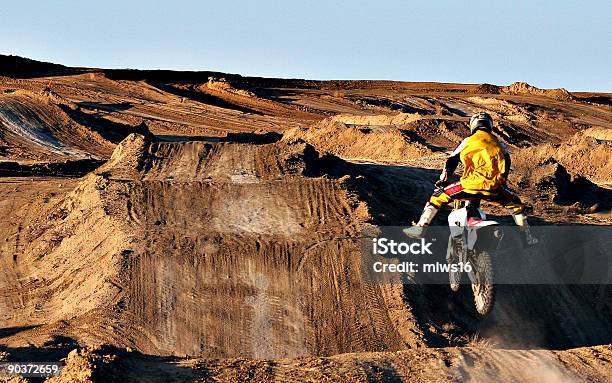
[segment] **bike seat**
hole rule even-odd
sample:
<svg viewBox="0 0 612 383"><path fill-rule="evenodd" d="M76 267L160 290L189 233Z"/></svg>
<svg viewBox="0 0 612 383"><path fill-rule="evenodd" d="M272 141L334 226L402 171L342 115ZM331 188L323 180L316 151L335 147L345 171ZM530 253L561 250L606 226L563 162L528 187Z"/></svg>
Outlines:
<svg viewBox="0 0 612 383"><path fill-rule="evenodd" d="M482 227L486 226L499 225L499 223L495 221L488 220L484 220L477 218L469 217L467 221L467 227Z"/></svg>
<svg viewBox="0 0 612 383"><path fill-rule="evenodd" d="M482 222L486 222L485 221L473 217L469 217L467 221L467 226L470 227L474 227L479 226Z"/></svg>

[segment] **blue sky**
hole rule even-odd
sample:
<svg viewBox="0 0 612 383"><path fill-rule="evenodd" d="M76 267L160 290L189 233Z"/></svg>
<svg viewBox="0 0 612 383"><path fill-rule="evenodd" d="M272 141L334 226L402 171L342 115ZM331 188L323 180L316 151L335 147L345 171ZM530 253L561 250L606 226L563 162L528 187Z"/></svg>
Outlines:
<svg viewBox="0 0 612 383"><path fill-rule="evenodd" d="M565 87L573 91L584 90L612 91L612 1L547 1L461 1L457 0L395 1L276 0L208 1L38 1L21 0L3 3L0 9L0 53L17 55L74 66L118 68L209 70L272 77L294 77L316 79L379 79L508 84L515 81L526 81L539 87Z"/></svg>

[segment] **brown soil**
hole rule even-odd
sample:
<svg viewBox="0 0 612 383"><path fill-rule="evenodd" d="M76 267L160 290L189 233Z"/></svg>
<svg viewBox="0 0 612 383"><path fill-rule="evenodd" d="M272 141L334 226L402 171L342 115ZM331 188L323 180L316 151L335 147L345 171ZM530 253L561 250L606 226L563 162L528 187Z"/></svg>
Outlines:
<svg viewBox="0 0 612 383"><path fill-rule="evenodd" d="M97 156L102 157L109 154L114 146L90 128L78 124L66 113L64 108L70 108L66 102L52 93L46 92L37 93L18 90L0 95L0 119L3 129L0 145L4 148L2 155L8 158L56 160Z"/></svg>
<svg viewBox="0 0 612 383"><path fill-rule="evenodd" d="M517 381L530 383L549 382L609 382L609 364L612 358L611 346L598 346L590 348L581 348L564 351L530 350L501 350L477 347L409 350L392 353L377 353L343 354L330 357L274 360L216 359L186 359L148 358L138 354L108 349L87 349L70 353L61 377L49 381L54 383L75 382L118 381L116 377L120 375L121 381L180 382L184 381L205 382L213 381L302 382L364 382L377 381L446 382L464 382Z"/></svg>
<svg viewBox="0 0 612 383"><path fill-rule="evenodd" d="M375 225L406 225L416 218L437 177L446 153L466 136L468 115L478 110L489 111L497 122L495 132L509 145L514 157L510 183L532 207L535 223L611 224L610 207L612 109L593 94L566 97L562 91L545 92L522 84L507 87L450 84L349 81L325 82L252 78L211 73L149 72L67 68L0 57L16 64L0 80L0 360L65 360L67 367L55 381L341 381L610 381L612 302L609 286L502 286L494 312L483 320L469 307L466 292L454 296L446 286L368 284L361 278L359 248L362 231ZM494 214L506 214L493 207L484 206Z"/></svg>
<svg viewBox="0 0 612 383"><path fill-rule="evenodd" d="M580 132L561 144L545 144L524 149L519 156L527 158L537 158L542 159L549 158L553 158L567 168L572 174L584 177L596 183L607 185L612 184L612 161L610 161L610 155L612 151L612 137L610 129L596 128L590 128Z"/></svg>
<svg viewBox="0 0 612 383"><path fill-rule="evenodd" d="M486 94L503 94L526 95L536 95L549 97L554 99L568 101L574 99L573 95L565 89L561 88L555 89L541 89L533 86L525 82L516 82L508 86L498 86L490 84L481 84L475 91L475 93Z"/></svg>
<svg viewBox="0 0 612 383"><path fill-rule="evenodd" d="M283 139L287 141L303 140L310 143L322 151L332 153L342 157L354 160L386 161L399 162L408 158L416 158L430 156L434 153L427 147L425 140L416 135L410 136L408 132L386 126L358 124L362 126L353 126L334 120L325 120L307 129L296 128L285 133Z"/></svg>

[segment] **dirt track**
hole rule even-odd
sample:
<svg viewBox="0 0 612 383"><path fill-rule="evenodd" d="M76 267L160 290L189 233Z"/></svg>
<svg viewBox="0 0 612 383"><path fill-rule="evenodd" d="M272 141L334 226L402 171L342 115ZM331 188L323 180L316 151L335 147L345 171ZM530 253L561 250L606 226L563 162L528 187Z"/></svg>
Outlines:
<svg viewBox="0 0 612 383"><path fill-rule="evenodd" d="M609 95L546 92L520 84L509 87L379 82L314 82L248 78L201 74L72 70L49 77L41 70L0 78L0 155L5 176L0 178L0 342L9 359L65 357L74 348L108 344L100 351L85 350L67 360L71 372L160 379L143 371L128 374L126 365L151 366L180 380L350 380L486 381L497 375L502 381L610 380L610 344L612 339L611 292L610 286L502 286L493 315L481 320L470 308L466 290L456 297L446 286L366 284L360 276L359 240L368 225L405 225L417 217L446 154L467 134L466 119L474 110L488 110L497 121L496 132L510 146L514 156L511 184L533 208L534 222L610 224L611 139L612 112ZM78 164L105 164L77 178L72 161ZM487 206L495 216L504 212ZM138 352L125 354L125 346ZM532 350L543 348L569 351Z"/></svg>

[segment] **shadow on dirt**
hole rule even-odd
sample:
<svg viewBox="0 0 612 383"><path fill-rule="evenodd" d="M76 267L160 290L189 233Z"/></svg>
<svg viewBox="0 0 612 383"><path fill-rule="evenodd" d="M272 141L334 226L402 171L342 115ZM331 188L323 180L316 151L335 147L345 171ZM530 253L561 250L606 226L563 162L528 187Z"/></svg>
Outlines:
<svg viewBox="0 0 612 383"><path fill-rule="evenodd" d="M433 152L443 152L447 150L447 148L431 144L416 132L410 130L402 129L401 132L403 135L407 137L410 141L417 142L431 150Z"/></svg>
<svg viewBox="0 0 612 383"><path fill-rule="evenodd" d="M484 318L475 312L470 285L462 285L458 293L453 293L447 285L419 285L405 284L404 289L405 297L422 327L429 345L437 347L454 346L483 346L479 342L491 347L510 348L536 348L563 349L586 346L609 344L612 340L610 329L610 323L603 299L610 299L611 293L609 286L573 285L569 286L551 285L497 285L497 295L494 311L488 316Z"/></svg>
<svg viewBox="0 0 612 383"><path fill-rule="evenodd" d="M28 79L32 78L54 76L66 76L79 74L88 72L86 69L81 69L69 68L62 65L45 62L9 55L10 56L0 55L0 74L8 77Z"/></svg>
<svg viewBox="0 0 612 383"><path fill-rule="evenodd" d="M362 96L360 97L350 97L350 99L355 102L370 106L379 107L385 108L392 111L404 113L417 113L421 115L431 115L435 113L431 110L422 108L403 102L383 97Z"/></svg>
<svg viewBox="0 0 612 383"><path fill-rule="evenodd" d="M64 365L60 375L67 381L72 381L83 375L91 375L91 381L100 382L183 381L191 381L197 378L205 380L208 376L208 370L204 367L186 366L182 367L178 364L182 359L178 357L164 357L149 355L112 346L104 345L94 349L84 348L71 338L65 337L56 337L41 347L0 347L0 352L6 353L3 362L59 362ZM28 382L43 382L45 378L28 378ZM66 357L74 350L76 350L71 360Z"/></svg>
<svg viewBox="0 0 612 383"><path fill-rule="evenodd" d="M39 326L32 325L30 326L24 326L14 327L4 328L0 328L0 338L2 338L10 336L18 333L22 331L33 329Z"/></svg>
<svg viewBox="0 0 612 383"><path fill-rule="evenodd" d="M371 223L380 226L395 226L408 225L421 211L422 207L432 192L434 183L440 173L436 170L406 166L365 163L351 163L330 154L325 154L320 157L314 148L309 145L306 154L307 170L304 175L314 177L322 176L345 180L349 189L355 193L359 198L367 203L371 218Z"/></svg>
<svg viewBox="0 0 612 383"><path fill-rule="evenodd" d="M378 363L371 361L367 361L356 361L357 366L361 367L365 373L367 377L367 382L374 382L397 383L405 382L403 374L399 373L392 363L388 362L381 363L377 361Z"/></svg>
<svg viewBox="0 0 612 383"><path fill-rule="evenodd" d="M42 176L67 177L81 177L94 170L106 161L94 159L81 159L79 160L70 160L59 163L46 163L24 164L20 164L16 162L0 162L0 177L19 177Z"/></svg>
<svg viewBox="0 0 612 383"><path fill-rule="evenodd" d="M82 369L91 368L92 381L124 382L153 381L170 381L178 377L180 381L190 381L196 377L206 378L206 368L181 367L176 364L182 358L154 356L107 345L98 346L93 349L85 348L74 339L66 336L55 335L41 346L8 347L0 345L0 362L60 362L66 365L66 358L71 351L77 350L79 355L84 360L80 363L72 361L72 365L68 367L68 374L82 374L87 372ZM39 326L26 326L0 329L0 339L29 330L34 329ZM32 382L43 382L44 378L28 378Z"/></svg>
<svg viewBox="0 0 612 383"><path fill-rule="evenodd" d="M258 88L249 88L249 92L250 91L258 97L263 99L288 105L290 105L299 100L300 96L304 93L297 91L293 91L289 89L280 89Z"/></svg>
<svg viewBox="0 0 612 383"><path fill-rule="evenodd" d="M534 143L533 139L528 135L524 133L515 126L510 124L500 123L498 128L497 126L494 131L507 142L518 147L527 147Z"/></svg>
<svg viewBox="0 0 612 383"><path fill-rule="evenodd" d="M147 81L148 84L157 88L165 92L173 94L177 96L186 98L197 102L222 108L257 115L264 115L259 111L255 110L242 105L236 104L211 94L203 92L195 88L195 85L191 84L186 84L186 88L181 88L172 85L151 81Z"/></svg>
<svg viewBox="0 0 612 383"><path fill-rule="evenodd" d="M458 293L453 293L448 285L417 284L404 284L404 294L406 303L412 310L430 346L440 347L484 344L507 348L537 348L564 349L577 347L608 344L612 342L612 318L608 315L612 306L612 287L605 285L497 285L497 297L494 311L484 318L475 311L470 285L463 285ZM400 166L365 164L346 164L335 167L353 176L351 181L360 197L368 203L373 223L377 225L398 226L407 225L418 216L431 191L438 172L433 170ZM503 224L514 225L510 214L490 217ZM449 209L439 212L434 224L445 225ZM530 221L533 226L554 225L553 223L533 217ZM516 262L530 262L526 258Z"/></svg>
<svg viewBox="0 0 612 383"><path fill-rule="evenodd" d="M78 107L96 110L101 110L111 112L118 112L127 110L133 107L133 105L131 102L111 103L107 103L89 102L84 101L77 103Z"/></svg>
<svg viewBox="0 0 612 383"><path fill-rule="evenodd" d="M55 336L47 342L41 347L30 346L24 347L10 347L0 346L0 351L8 353L8 361L21 362L58 362L64 358L65 358L68 353L79 346L75 339L63 336ZM21 327L16 333L36 326ZM3 329L0 331L4 331L8 329Z"/></svg>
<svg viewBox="0 0 612 383"><path fill-rule="evenodd" d="M59 105L65 113L76 122L80 124L88 127L99 134L105 139L113 143L117 144L127 137L131 133L137 133L147 136L151 135L147 125L144 122L134 126L113 121L106 118L100 112L88 113L84 112L81 108L108 111L112 112L125 110L132 107L132 103L106 104L80 102L77 109L72 109L65 105Z"/></svg>
<svg viewBox="0 0 612 383"><path fill-rule="evenodd" d="M590 97L582 97L578 98L578 101L597 104L602 105L608 106L612 106L612 97L608 96L594 96Z"/></svg>
<svg viewBox="0 0 612 383"><path fill-rule="evenodd" d="M190 136L168 135L156 135L155 137L161 141L174 142L202 141L211 142L217 142L238 143L260 145L269 144L277 142L282 138L282 134L274 132L257 133L247 132L233 133L229 132L226 136Z"/></svg>

